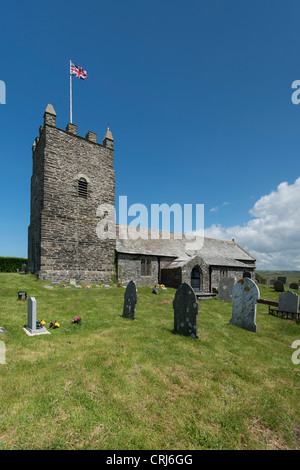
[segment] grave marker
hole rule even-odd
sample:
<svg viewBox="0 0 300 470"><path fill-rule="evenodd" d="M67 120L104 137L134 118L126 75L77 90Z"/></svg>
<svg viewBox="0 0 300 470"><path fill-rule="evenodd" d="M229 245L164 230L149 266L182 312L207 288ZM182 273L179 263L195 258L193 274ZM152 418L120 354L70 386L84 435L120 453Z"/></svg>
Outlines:
<svg viewBox="0 0 300 470"><path fill-rule="evenodd" d="M124 304L123 313L122 317L127 318L135 319L135 310L138 297L137 294L137 290L135 282L132 279L128 284L125 291L124 296Z"/></svg>
<svg viewBox="0 0 300 470"><path fill-rule="evenodd" d="M197 326L197 316L199 307L194 290L186 283L182 283L176 291L175 297L173 302L174 316L174 333L186 336L190 336L194 339L198 339Z"/></svg>
<svg viewBox="0 0 300 470"><path fill-rule="evenodd" d="M235 283L235 279L233 278L221 278L220 283L218 298L218 300L226 301L227 302L232 302L232 291Z"/></svg>
<svg viewBox="0 0 300 470"><path fill-rule="evenodd" d="M27 293L22 291L20 292L18 292L18 300L26 300L27 298Z"/></svg>
<svg viewBox="0 0 300 470"><path fill-rule="evenodd" d="M278 310L280 311L284 311L291 312L295 313L295 318L297 318L297 314L299 309L299 298L297 294L291 291L287 291L279 295Z"/></svg>
<svg viewBox="0 0 300 470"><path fill-rule="evenodd" d="M45 334L51 334L45 327L41 327L37 328L37 313L36 315L37 310L36 305L37 307L36 300L33 296L28 299L28 305L27 324L24 330L29 336L31 336Z"/></svg>
<svg viewBox="0 0 300 470"><path fill-rule="evenodd" d="M256 318L256 308L257 301L260 297L260 293L258 287L251 279L247 278L243 278L238 281L233 288L232 295L233 300L232 317L230 321L230 324L241 327L247 330L255 332L257 331Z"/></svg>

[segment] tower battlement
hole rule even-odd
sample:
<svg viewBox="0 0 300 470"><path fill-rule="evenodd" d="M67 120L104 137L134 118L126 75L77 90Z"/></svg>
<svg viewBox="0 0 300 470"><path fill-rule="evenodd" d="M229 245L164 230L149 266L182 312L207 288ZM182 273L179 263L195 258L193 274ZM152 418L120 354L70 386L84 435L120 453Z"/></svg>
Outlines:
<svg viewBox="0 0 300 470"><path fill-rule="evenodd" d="M86 140L95 144L100 145L113 151L114 149L114 140L111 132L108 125L106 133L103 139L103 143L101 144L97 142L97 134L89 130L84 137L78 135L78 126L72 123L68 123L65 130L69 134L71 134L80 138ZM39 137L36 138L33 145L33 151L35 151L41 135L46 126L50 126L56 128L56 113L52 105L49 103L44 114L44 126L40 126L39 131ZM64 129L59 129L62 131Z"/></svg>

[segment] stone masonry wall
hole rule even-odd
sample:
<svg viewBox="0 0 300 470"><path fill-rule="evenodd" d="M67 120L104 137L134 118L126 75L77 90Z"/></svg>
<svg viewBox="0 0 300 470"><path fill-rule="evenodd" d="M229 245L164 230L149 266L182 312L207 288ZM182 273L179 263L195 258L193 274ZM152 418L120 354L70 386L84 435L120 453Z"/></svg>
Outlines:
<svg viewBox="0 0 300 470"><path fill-rule="evenodd" d="M243 274L245 270L250 272L251 274L251 279L254 280L255 278L255 272L254 268L249 266L249 269L239 268L229 268L231 267L226 268L222 267L214 266L211 271L211 288L219 289L220 281L221 277L225 275L225 277L231 277L235 279L237 281L242 278L243 278Z"/></svg>
<svg viewBox="0 0 300 470"><path fill-rule="evenodd" d="M31 222L29 228L29 270L37 274L42 280L66 281L74 277L77 281L96 282L106 282L110 280L113 264L115 241L107 239L101 240L97 237L96 228L101 219L96 214L97 207L101 204L107 203L115 206L115 173L113 167L113 150L89 140L76 135L77 130L76 126L69 127L70 132L65 131L48 124L45 119L45 124L33 155L33 172L31 192ZM88 183L88 199L78 197L78 178L85 178ZM36 243L40 248L40 257L33 248Z"/></svg>

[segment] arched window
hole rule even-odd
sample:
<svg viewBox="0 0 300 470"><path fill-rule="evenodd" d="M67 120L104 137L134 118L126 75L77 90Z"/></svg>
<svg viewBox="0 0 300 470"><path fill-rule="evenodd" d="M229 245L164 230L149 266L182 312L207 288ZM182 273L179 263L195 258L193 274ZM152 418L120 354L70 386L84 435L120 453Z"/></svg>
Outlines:
<svg viewBox="0 0 300 470"><path fill-rule="evenodd" d="M79 197L87 199L88 193L88 184L85 178L80 178L78 181L78 195Z"/></svg>

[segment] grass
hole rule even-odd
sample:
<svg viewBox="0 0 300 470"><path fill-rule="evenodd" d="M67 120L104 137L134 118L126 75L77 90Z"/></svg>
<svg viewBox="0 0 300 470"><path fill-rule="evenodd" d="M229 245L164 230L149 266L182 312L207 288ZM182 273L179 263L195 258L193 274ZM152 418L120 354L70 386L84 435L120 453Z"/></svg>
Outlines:
<svg viewBox="0 0 300 470"><path fill-rule="evenodd" d="M258 304L257 322L258 332L254 333L229 325L232 305L215 299L200 303L198 319L199 341L172 334L174 289L160 290L158 296L152 295L150 287L139 287L135 321L122 318L124 288L102 289L98 288L74 290L56 287L52 290L44 289L45 283L30 275L0 274L0 326L6 327L7 333L0 333L0 339L6 345L6 364L0 364L0 449L106 449L110 450L173 449L300 449L299 394L300 365L294 365L291 360L293 340L300 339L300 324L270 316L266 305ZM19 289L37 298L38 319L48 322L56 320L61 322L61 329L51 330L51 335L28 337L23 330L27 317L27 301L16 301ZM278 299L278 294L271 288L260 286L261 298ZM72 317L82 315L82 325L71 324Z"/></svg>

